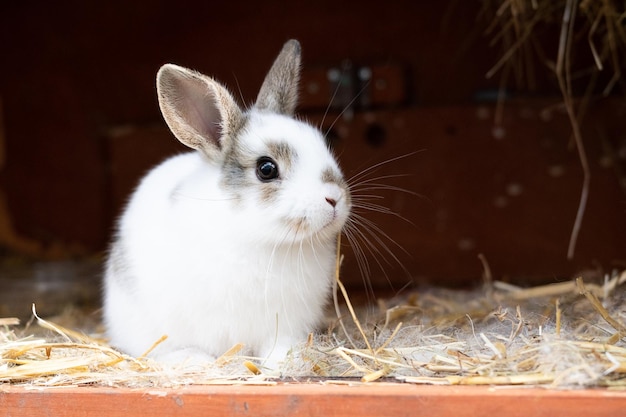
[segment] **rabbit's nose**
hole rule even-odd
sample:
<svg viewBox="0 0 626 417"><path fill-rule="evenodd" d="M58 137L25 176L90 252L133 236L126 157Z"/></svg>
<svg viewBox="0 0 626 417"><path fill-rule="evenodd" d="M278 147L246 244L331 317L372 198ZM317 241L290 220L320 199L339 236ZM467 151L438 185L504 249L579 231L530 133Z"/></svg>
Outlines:
<svg viewBox="0 0 626 417"><path fill-rule="evenodd" d="M327 197L325 198L326 200L333 208L336 207L337 201L333 198Z"/></svg>

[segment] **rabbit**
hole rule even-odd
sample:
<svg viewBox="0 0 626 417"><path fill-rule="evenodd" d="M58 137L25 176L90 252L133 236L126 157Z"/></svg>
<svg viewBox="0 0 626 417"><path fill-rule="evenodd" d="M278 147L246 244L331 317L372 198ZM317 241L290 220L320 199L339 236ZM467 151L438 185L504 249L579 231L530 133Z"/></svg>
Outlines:
<svg viewBox="0 0 626 417"><path fill-rule="evenodd" d="M267 366L279 366L294 344L303 341L320 324L334 279L337 239L350 214L351 197L348 185L321 132L309 124L294 118L300 74L301 49L298 40L286 42L263 82L254 105L242 110L226 88L212 78L174 64L164 64L157 73L157 94L162 115L175 137L193 151L166 159L143 178L132 195L118 223L105 265L103 315L110 343L129 355L139 356L163 335L169 336L148 355L163 362L211 361L239 342L244 344L248 353L264 360Z"/></svg>

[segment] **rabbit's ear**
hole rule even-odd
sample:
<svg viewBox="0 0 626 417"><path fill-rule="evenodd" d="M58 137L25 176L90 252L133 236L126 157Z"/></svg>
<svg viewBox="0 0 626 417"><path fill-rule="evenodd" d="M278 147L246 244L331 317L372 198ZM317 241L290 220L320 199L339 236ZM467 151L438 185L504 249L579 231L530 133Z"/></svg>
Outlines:
<svg viewBox="0 0 626 417"><path fill-rule="evenodd" d="M294 112L297 104L298 96L298 85L300 74L301 50L299 42L292 39L285 43L280 53L274 62L263 83L257 98L255 107L261 110L266 110L275 113L291 116Z"/></svg>
<svg viewBox="0 0 626 417"><path fill-rule="evenodd" d="M210 78L194 71L171 64L165 64L157 73L157 88L159 104L165 120L172 131L179 141L193 149L201 150L212 159L220 160L223 146L222 139L235 133L240 127L244 120L242 111L226 88Z"/></svg>

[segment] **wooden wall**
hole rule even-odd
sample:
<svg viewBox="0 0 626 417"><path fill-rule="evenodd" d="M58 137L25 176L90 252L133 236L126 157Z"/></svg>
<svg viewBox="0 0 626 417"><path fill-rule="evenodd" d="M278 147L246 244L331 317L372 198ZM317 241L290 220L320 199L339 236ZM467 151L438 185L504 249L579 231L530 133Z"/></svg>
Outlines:
<svg viewBox="0 0 626 417"><path fill-rule="evenodd" d="M43 257L102 251L110 237L113 221L138 176L164 156L182 149L166 131L156 104L154 77L159 66L167 61L189 66L220 79L250 104L271 62L286 38L299 38L304 54L303 113L320 124L331 94L314 98L308 83L323 80L329 68L341 68L348 59L354 71L363 67L375 70L371 91L379 101L359 104L333 126L333 141L348 176L384 160L419 151L385 167L379 172L410 175L393 183L422 196L399 193L387 194L384 202L414 224L372 215L406 253L390 244L406 271L393 260L383 268L387 276L376 268L371 279L375 286L388 287L387 279L397 288L412 280L461 285L479 279L482 269L476 255L483 252L492 265L494 274L520 282L551 281L590 267L604 271L624 265L626 226L624 106L620 98L593 108L585 128L593 168L592 190L576 256L572 262L564 257L578 202L582 178L565 116L559 109L551 76L539 77L539 92L533 98L523 97L507 105L503 130L493 131L493 95L499 80L483 76L502 52L489 46L480 17L480 2L362 1L318 1L313 4L281 1L181 2L156 1L52 2L40 1L4 3L0 8L1 57L0 94L3 105L5 158L0 177L10 231L0 241L9 251L25 251L15 240L37 241L44 247L30 252ZM361 282L354 260L348 255L345 278L354 285ZM338 108L323 123L327 127L337 118Z"/></svg>

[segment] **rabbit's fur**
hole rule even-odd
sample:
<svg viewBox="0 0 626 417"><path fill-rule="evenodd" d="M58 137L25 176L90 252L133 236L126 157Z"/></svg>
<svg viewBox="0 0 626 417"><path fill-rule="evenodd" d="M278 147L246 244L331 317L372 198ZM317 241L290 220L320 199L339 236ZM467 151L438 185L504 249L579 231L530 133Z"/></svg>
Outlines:
<svg viewBox="0 0 626 417"><path fill-rule="evenodd" d="M226 88L211 78L190 70L170 64L162 66L157 75L158 98L163 115L175 137L195 151L169 158L145 176L132 196L119 222L116 236L111 247L105 275L104 317L111 343L131 355L140 355L163 335L169 337L150 354L156 358L170 361L209 360L220 355L237 343L243 343L250 353L275 364L283 358L293 344L304 340L322 318L334 275L336 240L350 213L351 196L337 163L329 151L322 134L315 128L293 118L297 97L300 61L300 45L292 39L285 44L262 85L255 105L247 110L240 108Z"/></svg>

